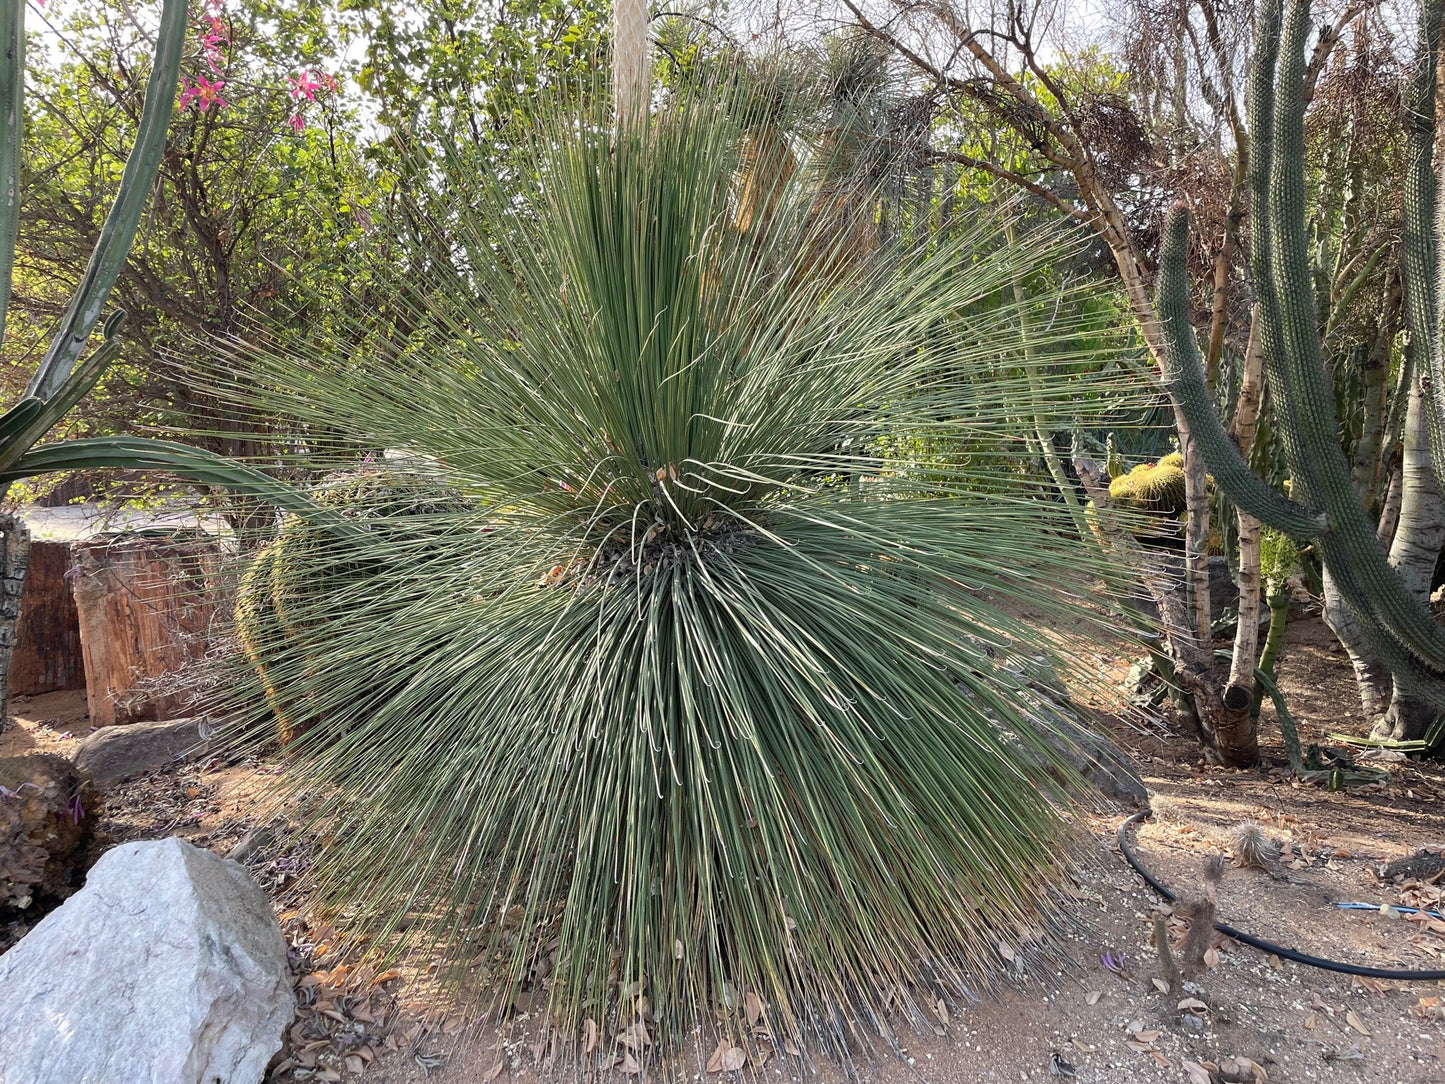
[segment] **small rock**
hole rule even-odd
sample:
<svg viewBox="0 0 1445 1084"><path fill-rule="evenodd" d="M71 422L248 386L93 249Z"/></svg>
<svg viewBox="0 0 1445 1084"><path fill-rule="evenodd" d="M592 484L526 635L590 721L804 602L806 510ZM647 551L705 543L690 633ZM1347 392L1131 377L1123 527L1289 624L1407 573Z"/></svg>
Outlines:
<svg viewBox="0 0 1445 1084"><path fill-rule="evenodd" d="M105 854L91 871L85 887L49 915L0 960L0 1084L258 1084L295 1011L284 941L267 900L240 866L176 838L120 845Z"/></svg>
<svg viewBox="0 0 1445 1084"><path fill-rule="evenodd" d="M82 742L74 757L76 766L88 775L97 788L104 791L127 779L194 756L210 733L208 720L198 717L160 722L141 722L108 726L97 729Z"/></svg>
<svg viewBox="0 0 1445 1084"><path fill-rule="evenodd" d="M1200 1017L1192 1013L1187 1012L1180 1015L1180 1019L1183 1026L1191 1030L1202 1031L1205 1025L1205 1021Z"/></svg>

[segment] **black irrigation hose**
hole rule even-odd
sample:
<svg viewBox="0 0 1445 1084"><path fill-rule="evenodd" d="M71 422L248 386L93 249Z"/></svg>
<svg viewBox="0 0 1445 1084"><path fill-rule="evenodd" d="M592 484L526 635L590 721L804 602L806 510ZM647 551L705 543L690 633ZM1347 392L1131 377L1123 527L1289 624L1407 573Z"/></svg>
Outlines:
<svg viewBox="0 0 1445 1084"><path fill-rule="evenodd" d="M1427 970L1417 971L1374 968L1316 957L1266 941L1217 921L1214 928L1239 942L1279 957L1325 970L1351 975L1398 981L1445 981L1445 970ZM1128 829L1151 814L1152 810L1147 807L1125 820L1118 829L1117 838L1120 849L1127 862L1149 884L1152 889L1168 902L1175 902L1177 897L1145 868L1133 850L1127 838Z"/></svg>

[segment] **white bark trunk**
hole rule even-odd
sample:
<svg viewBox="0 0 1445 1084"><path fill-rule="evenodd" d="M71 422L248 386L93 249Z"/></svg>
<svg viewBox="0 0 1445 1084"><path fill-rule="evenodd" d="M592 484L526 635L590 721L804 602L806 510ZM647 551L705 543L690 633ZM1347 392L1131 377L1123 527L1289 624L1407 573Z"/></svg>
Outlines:
<svg viewBox="0 0 1445 1084"><path fill-rule="evenodd" d="M1428 607L1432 577L1445 539L1445 504L1432 469L1425 415L1429 403L1418 379L1411 382L1403 439L1403 451L1399 474L1402 482L1399 516L1388 558L1409 592ZM1434 717L1434 709L1416 693L1409 680L1396 675L1389 709L1375 730L1376 736L1397 740L1415 740L1423 737Z"/></svg>

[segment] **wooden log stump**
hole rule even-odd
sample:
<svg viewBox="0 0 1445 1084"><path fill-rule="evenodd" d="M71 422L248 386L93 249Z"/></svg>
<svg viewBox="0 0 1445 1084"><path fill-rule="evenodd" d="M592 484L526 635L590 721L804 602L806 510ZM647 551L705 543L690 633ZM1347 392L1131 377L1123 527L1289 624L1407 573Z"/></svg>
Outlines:
<svg viewBox="0 0 1445 1084"><path fill-rule="evenodd" d="M165 680L205 655L218 601L216 589L221 552L215 538L197 530L162 533L132 532L100 536L71 545L72 563L78 567L72 582L84 659L88 708L92 726L176 717L186 711L188 698L178 682L168 685Z"/></svg>
<svg viewBox="0 0 1445 1084"><path fill-rule="evenodd" d="M33 541L30 548L29 570L25 580L10 672L10 692L12 696L35 695L59 690L84 688L85 679L78 613L67 572L71 565L71 547L69 542Z"/></svg>

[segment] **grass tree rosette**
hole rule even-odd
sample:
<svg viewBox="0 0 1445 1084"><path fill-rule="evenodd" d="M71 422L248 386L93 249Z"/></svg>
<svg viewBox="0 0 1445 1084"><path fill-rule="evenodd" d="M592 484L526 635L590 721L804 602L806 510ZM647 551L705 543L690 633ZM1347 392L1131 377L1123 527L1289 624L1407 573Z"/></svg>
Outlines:
<svg viewBox="0 0 1445 1084"><path fill-rule="evenodd" d="M1000 481L969 465L969 441L1013 432L1020 404L1064 429L1077 420L1083 379L1062 330L1033 342L1032 364L1074 366L1075 380L1039 383L1024 372L1011 284L1060 253L1057 241L1004 244L994 223L856 252L801 170L741 229L737 113L700 96L615 136L597 115L540 124L530 171L479 175L446 245L452 259L397 288L417 327L405 348L339 361L246 356L249 394L308 428L408 453L470 504L423 512L416 532L383 515L351 517L368 529L293 554L293 577L319 562L286 621L308 630L302 644L273 635L264 678L316 721L288 744L288 786L327 794L319 890L379 952L408 945L482 971L501 992L536 985L562 1031L644 1010L656 1035L755 993L777 1036L845 1032L922 989L978 988L998 965L998 942L1047 919L1076 781L1036 729L1053 709L1036 679L1050 652L1020 610L1061 618L1102 565L1057 502L1000 494ZM930 449L927 472L909 470L920 446Z"/></svg>

